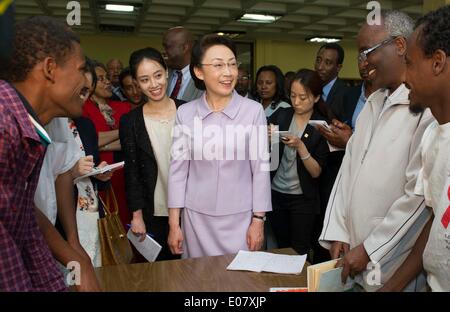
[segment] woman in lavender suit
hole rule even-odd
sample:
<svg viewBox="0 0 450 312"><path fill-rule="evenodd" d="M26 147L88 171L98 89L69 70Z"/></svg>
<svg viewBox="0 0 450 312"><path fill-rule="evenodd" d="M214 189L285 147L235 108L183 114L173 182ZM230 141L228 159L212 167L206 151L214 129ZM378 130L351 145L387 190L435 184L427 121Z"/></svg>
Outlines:
<svg viewBox="0 0 450 312"><path fill-rule="evenodd" d="M271 210L267 125L263 108L259 103L240 96L234 90L238 74L238 65L235 46L232 40L222 36L206 35L193 47L190 69L197 88L207 91L200 98L180 106L177 114L173 137L171 161L168 184L169 230L168 244L173 254L181 254L185 258L220 255L235 253L241 250L260 250L264 239L264 229L265 213Z"/></svg>

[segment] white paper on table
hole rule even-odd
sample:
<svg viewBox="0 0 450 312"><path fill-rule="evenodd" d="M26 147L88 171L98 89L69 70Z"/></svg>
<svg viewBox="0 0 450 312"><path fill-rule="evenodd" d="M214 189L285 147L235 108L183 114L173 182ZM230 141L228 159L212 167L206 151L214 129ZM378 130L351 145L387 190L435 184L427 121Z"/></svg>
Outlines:
<svg viewBox="0 0 450 312"><path fill-rule="evenodd" d="M138 251L140 253L150 262L154 262L157 257L161 251L162 247L160 244L147 234L145 239L141 242L138 240L140 240L140 236L136 236L130 229L127 234L128 238Z"/></svg>
<svg viewBox="0 0 450 312"><path fill-rule="evenodd" d="M284 274L300 274L306 261L306 255L291 255L275 254L271 254L272 256L269 261L264 267L263 271Z"/></svg>
<svg viewBox="0 0 450 312"><path fill-rule="evenodd" d="M227 270L243 270L257 272L269 272L285 274L300 274L306 261L306 255L297 255L293 256L289 255L283 255L264 252L253 252L240 250L228 267Z"/></svg>
<svg viewBox="0 0 450 312"><path fill-rule="evenodd" d="M270 254L262 252L253 252L240 250L233 260L226 269L229 270L244 270L256 272L262 272L263 268L270 258Z"/></svg>

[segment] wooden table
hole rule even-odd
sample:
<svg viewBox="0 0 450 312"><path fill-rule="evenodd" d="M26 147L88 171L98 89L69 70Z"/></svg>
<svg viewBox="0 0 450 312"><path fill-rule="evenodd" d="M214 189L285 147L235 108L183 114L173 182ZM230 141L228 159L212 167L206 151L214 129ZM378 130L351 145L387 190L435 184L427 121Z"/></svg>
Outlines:
<svg viewBox="0 0 450 312"><path fill-rule="evenodd" d="M219 256L176 260L102 267L96 269L97 276L102 287L106 291L141 291L162 292L171 291L204 292L208 291L219 292L268 292L271 287L307 287L306 270L307 262L300 275L294 275L267 273L257 273L245 271L229 271L225 268L231 263L235 255ZM295 251L290 248L270 251L275 253L295 255Z"/></svg>

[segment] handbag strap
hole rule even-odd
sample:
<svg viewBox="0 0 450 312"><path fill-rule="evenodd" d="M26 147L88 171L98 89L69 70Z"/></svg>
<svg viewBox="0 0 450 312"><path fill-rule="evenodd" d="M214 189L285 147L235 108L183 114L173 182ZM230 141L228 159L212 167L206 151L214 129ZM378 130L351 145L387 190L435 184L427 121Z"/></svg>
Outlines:
<svg viewBox="0 0 450 312"><path fill-rule="evenodd" d="M106 192L106 201L108 212L111 214L118 214L119 209L117 200L115 194L115 193L111 185L110 186Z"/></svg>
<svg viewBox="0 0 450 312"><path fill-rule="evenodd" d="M100 200L102 208L104 215L106 216L111 214L109 208L105 203L100 195L98 197L99 201Z"/></svg>

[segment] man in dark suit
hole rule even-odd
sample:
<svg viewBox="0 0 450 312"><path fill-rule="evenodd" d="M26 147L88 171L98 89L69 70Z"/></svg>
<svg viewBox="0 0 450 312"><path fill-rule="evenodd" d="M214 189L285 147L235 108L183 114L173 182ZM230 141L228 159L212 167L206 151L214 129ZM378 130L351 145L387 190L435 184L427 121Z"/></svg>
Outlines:
<svg viewBox="0 0 450 312"><path fill-rule="evenodd" d="M194 100L200 97L203 93L202 91L196 88L189 69L192 48L194 41L192 33L184 27L179 26L168 29L163 37L163 47L165 51L166 61L169 68L168 86L167 91L169 96L174 99L178 99L187 102Z"/></svg>
<svg viewBox="0 0 450 312"><path fill-rule="evenodd" d="M347 90L343 95L342 104L339 110L341 113L341 121L337 120L332 120L332 125L330 125L332 132L319 128L319 130L328 141L330 144L339 148L345 149L348 141L353 133L353 129L355 128L356 121L367 99L375 89L371 81L369 80L367 71L363 68L361 63L358 63L360 76L363 81L360 85L347 88Z"/></svg>
<svg viewBox="0 0 450 312"><path fill-rule="evenodd" d="M342 119L342 104L343 96L347 89L346 83L342 80L338 78L339 71L342 69L344 58L344 50L338 43L326 43L318 50L315 63L315 69L318 73L324 85L323 90L322 98L338 119Z"/></svg>

